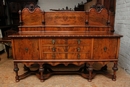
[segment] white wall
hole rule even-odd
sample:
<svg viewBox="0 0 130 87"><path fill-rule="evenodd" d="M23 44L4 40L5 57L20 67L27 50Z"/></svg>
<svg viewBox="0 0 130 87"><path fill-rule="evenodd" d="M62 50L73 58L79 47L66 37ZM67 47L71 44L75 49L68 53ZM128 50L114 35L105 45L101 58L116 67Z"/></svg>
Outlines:
<svg viewBox="0 0 130 87"><path fill-rule="evenodd" d="M116 33L122 34L123 36L123 38L121 40L120 50L119 61L119 65L126 70L129 74L130 72L130 0L116 0L117 4L116 2L116 10L115 25L115 29Z"/></svg>
<svg viewBox="0 0 130 87"><path fill-rule="evenodd" d="M74 5L78 5L78 3L81 3L83 1L84 4L87 0L38 0L38 6L40 6L41 10L48 11L50 11L50 9L59 9L66 8L67 5L69 7L67 8L72 8L72 9L76 6Z"/></svg>

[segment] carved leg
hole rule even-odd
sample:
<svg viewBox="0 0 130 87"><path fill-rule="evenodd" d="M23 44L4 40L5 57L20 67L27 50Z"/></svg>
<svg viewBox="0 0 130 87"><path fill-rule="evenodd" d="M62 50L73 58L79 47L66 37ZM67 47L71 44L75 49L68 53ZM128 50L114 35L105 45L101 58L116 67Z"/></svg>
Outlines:
<svg viewBox="0 0 130 87"><path fill-rule="evenodd" d="M40 64L39 73L40 71L40 79L42 83L44 81L43 74L44 69L42 64Z"/></svg>
<svg viewBox="0 0 130 87"><path fill-rule="evenodd" d="M92 76L93 68L91 64L90 64L88 68L89 75L88 80L90 83L93 77Z"/></svg>
<svg viewBox="0 0 130 87"><path fill-rule="evenodd" d="M118 70L117 63L118 62L114 62L114 66L112 67L113 71L113 73L112 80L115 81L116 81L116 71Z"/></svg>
<svg viewBox="0 0 130 87"><path fill-rule="evenodd" d="M19 80L18 72L19 70L17 63L14 63L14 70L16 74L16 77L15 78L17 83Z"/></svg>

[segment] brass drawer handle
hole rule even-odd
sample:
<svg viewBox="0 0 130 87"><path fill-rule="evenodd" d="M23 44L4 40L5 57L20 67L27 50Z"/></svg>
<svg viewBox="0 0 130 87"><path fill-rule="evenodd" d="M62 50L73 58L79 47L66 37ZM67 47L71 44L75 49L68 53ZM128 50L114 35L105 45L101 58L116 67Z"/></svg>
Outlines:
<svg viewBox="0 0 130 87"><path fill-rule="evenodd" d="M56 56L54 53L52 56L53 60Z"/></svg>
<svg viewBox="0 0 130 87"><path fill-rule="evenodd" d="M55 39L52 39L52 44L55 44Z"/></svg>
<svg viewBox="0 0 130 87"><path fill-rule="evenodd" d="M81 42L80 38L79 40L78 38L77 43L80 44Z"/></svg>
<svg viewBox="0 0 130 87"><path fill-rule="evenodd" d="M80 59L80 54L79 55L78 53L77 58Z"/></svg>
<svg viewBox="0 0 130 87"><path fill-rule="evenodd" d="M81 49L80 48L79 46L77 49L77 50L79 53Z"/></svg>
<svg viewBox="0 0 130 87"><path fill-rule="evenodd" d="M104 51L106 52L107 51L107 47L104 47Z"/></svg>
<svg viewBox="0 0 130 87"><path fill-rule="evenodd" d="M28 52L28 48L25 48L25 52Z"/></svg>
<svg viewBox="0 0 130 87"><path fill-rule="evenodd" d="M56 52L56 48L54 46L52 49L53 52Z"/></svg>

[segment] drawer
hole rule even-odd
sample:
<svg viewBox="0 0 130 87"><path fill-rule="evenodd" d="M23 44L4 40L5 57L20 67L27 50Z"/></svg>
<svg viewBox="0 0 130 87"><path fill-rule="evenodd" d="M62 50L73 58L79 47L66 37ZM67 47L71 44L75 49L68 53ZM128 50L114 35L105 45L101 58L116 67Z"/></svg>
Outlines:
<svg viewBox="0 0 130 87"><path fill-rule="evenodd" d="M60 45L58 44L62 45L60 44L65 44L66 40L64 39L43 39L41 40L41 44L42 46L49 45Z"/></svg>
<svg viewBox="0 0 130 87"><path fill-rule="evenodd" d="M76 53L72 52L74 53L42 53L42 59L90 59L90 52L82 53Z"/></svg>
<svg viewBox="0 0 130 87"><path fill-rule="evenodd" d="M66 59L66 54L64 53L42 53L42 55L41 60L48 59Z"/></svg>
<svg viewBox="0 0 130 87"><path fill-rule="evenodd" d="M90 59L90 55L91 57L90 52L85 52L87 53L69 53L67 56L68 59Z"/></svg>
<svg viewBox="0 0 130 87"><path fill-rule="evenodd" d="M67 47L61 46L55 46L57 47L51 46L43 46L42 48L42 52L46 53L47 52L65 52L66 48Z"/></svg>
<svg viewBox="0 0 130 87"><path fill-rule="evenodd" d="M91 45L92 41L92 40L88 38L89 39L43 39L41 40L41 44L42 46L49 45L73 45L71 46L76 45L81 45L79 44L84 45Z"/></svg>
<svg viewBox="0 0 130 87"><path fill-rule="evenodd" d="M91 46L82 46L80 47L76 46L78 47L74 46L65 46L67 47L63 46L54 46L56 47L52 46L43 46L42 48L42 52L87 52L91 50Z"/></svg>
<svg viewBox="0 0 130 87"><path fill-rule="evenodd" d="M74 45L78 44L81 45L79 44L84 45L91 45L92 42L91 39L87 38L89 39L68 39L68 45Z"/></svg>
<svg viewBox="0 0 130 87"><path fill-rule="evenodd" d="M76 46L78 47L74 46L68 46L67 50L68 48L68 52L87 52L91 50L91 46L87 45L89 46L78 46L80 47Z"/></svg>

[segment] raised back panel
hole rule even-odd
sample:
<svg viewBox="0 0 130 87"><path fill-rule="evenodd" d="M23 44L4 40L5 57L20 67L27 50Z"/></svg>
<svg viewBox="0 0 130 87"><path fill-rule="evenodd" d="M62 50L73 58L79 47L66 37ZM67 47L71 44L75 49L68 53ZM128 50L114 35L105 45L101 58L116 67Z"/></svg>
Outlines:
<svg viewBox="0 0 130 87"><path fill-rule="evenodd" d="M42 25L42 23L44 19L44 13L39 9L41 8L36 8L32 11L31 12L28 8L24 8L22 11L21 20L23 23L23 25Z"/></svg>
<svg viewBox="0 0 130 87"><path fill-rule="evenodd" d="M89 25L93 25L102 26L106 26L108 21L109 21L109 16L108 11L104 8L103 8L99 11L98 12L95 8L91 8L89 12Z"/></svg>
<svg viewBox="0 0 130 87"><path fill-rule="evenodd" d="M85 16L85 12L81 12L69 11L54 11L56 12L52 11L54 12L46 12L45 15L45 21L46 25L85 25L86 17Z"/></svg>

